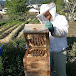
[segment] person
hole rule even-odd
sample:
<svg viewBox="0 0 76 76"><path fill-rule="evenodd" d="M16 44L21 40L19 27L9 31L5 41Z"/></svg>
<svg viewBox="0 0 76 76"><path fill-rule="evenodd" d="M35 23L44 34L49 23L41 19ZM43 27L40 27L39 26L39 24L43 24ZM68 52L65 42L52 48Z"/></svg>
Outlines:
<svg viewBox="0 0 76 76"><path fill-rule="evenodd" d="M52 2L53 3L47 4L42 4L40 8L40 14L39 14L36 16L39 20L41 23L41 24L45 24L45 27L48 28L49 32L49 39L50 43L49 41L50 49L49 47L50 53L50 58L51 72L51 76L54 76L56 74L56 76L66 76L66 54L67 42L67 38L66 37L68 33L68 27L69 29L68 22L65 17L65 16L57 14L56 11L56 4ZM56 72L55 74L54 72L55 70Z"/></svg>

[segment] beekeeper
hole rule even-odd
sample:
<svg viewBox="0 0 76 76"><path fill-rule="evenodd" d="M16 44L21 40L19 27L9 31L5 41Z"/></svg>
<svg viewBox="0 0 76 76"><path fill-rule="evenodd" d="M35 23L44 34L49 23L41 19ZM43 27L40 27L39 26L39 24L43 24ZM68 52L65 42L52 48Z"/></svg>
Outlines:
<svg viewBox="0 0 76 76"><path fill-rule="evenodd" d="M65 16L57 14L56 11L56 7L55 3L51 3L49 4L42 4L40 8L40 13L41 14L37 15L37 17L41 23L41 24L45 24L45 27L48 28L49 32L50 46L50 57L51 71L51 76L54 76L54 67L55 65L56 75L57 76L66 76L66 52L67 44L67 40L66 36L68 32L68 23L65 17Z"/></svg>

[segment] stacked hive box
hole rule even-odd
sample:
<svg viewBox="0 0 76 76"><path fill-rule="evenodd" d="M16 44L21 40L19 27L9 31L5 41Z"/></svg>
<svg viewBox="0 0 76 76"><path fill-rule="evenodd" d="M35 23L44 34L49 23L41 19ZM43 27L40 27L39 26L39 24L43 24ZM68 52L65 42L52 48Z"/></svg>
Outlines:
<svg viewBox="0 0 76 76"><path fill-rule="evenodd" d="M27 47L28 47L25 55L23 59L24 64L25 76L50 76L50 65L49 50L49 33L47 27L46 29L44 24L26 24L24 30L24 36L27 43Z"/></svg>

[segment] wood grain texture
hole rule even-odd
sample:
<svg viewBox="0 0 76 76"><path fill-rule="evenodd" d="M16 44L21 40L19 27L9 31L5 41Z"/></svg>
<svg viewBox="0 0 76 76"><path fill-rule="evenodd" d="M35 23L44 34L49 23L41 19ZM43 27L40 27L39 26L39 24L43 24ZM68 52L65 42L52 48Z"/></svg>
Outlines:
<svg viewBox="0 0 76 76"><path fill-rule="evenodd" d="M44 33L48 32L48 30L45 26L44 24L25 24L24 33Z"/></svg>
<svg viewBox="0 0 76 76"><path fill-rule="evenodd" d="M24 56L23 60L24 66L25 76L50 76L50 62L49 47L49 33L47 29L46 29L44 24L26 24L24 30L24 36L27 43L27 46L28 48L25 55ZM30 46L31 44L31 48ZM45 52L44 50L45 48ZM45 45L47 46L44 46ZM44 56L45 55L47 56Z"/></svg>

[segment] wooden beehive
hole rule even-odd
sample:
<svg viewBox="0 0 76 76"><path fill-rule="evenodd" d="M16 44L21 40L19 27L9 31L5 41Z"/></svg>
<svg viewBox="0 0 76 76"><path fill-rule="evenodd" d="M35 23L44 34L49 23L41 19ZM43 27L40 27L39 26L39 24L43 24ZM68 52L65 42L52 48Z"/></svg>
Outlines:
<svg viewBox="0 0 76 76"><path fill-rule="evenodd" d="M23 59L24 66L25 76L50 76L50 64L49 49L49 32L47 28L46 29L44 24L26 24L24 30L24 36L27 44L27 48L28 47L25 55Z"/></svg>

